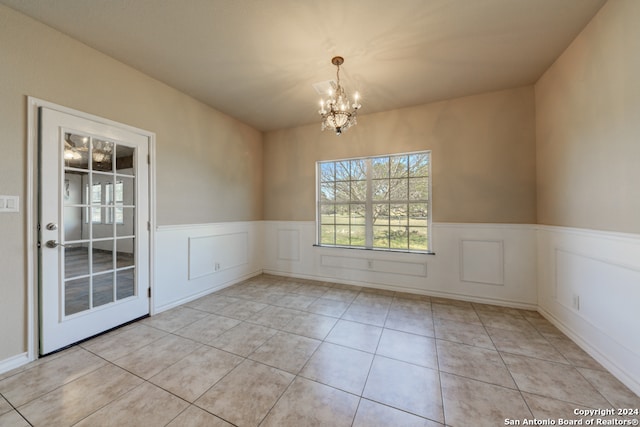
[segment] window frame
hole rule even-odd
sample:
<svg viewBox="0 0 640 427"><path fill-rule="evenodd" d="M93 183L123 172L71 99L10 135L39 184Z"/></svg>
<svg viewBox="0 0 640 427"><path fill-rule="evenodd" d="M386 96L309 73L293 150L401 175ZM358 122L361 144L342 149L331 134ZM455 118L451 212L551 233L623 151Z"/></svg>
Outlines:
<svg viewBox="0 0 640 427"><path fill-rule="evenodd" d="M316 246L326 248L339 248L422 254L433 254L432 239L432 150L427 150L378 155L316 161L315 169L316 175ZM373 189L373 182L381 179L373 177L372 165L375 159L386 159L391 166L391 158L406 156L408 162L411 155L427 155L426 169L427 200L421 199L412 200L408 187L411 181L410 168L408 164L407 169L407 175L400 178L406 181L407 188L406 199L392 199L390 194L388 201L374 200ZM322 164L333 163L335 168L340 162L354 162L365 161L365 171L366 197L364 201L353 199L351 193L348 200L341 203L336 193L333 202L322 202ZM365 208L364 222L365 234L365 245L351 245L353 236L349 231L349 244L337 244L337 238L334 238L334 244L322 243L323 207L344 205L351 214L351 206L363 204ZM381 205L388 204L390 209L394 204L407 204L407 248L393 248L390 240L389 247L375 247L375 228L380 226L374 224L373 206L377 204ZM411 204L421 204L426 203L426 226L413 226L414 228L426 228L426 250L418 249L411 249L411 237L410 233L412 226L409 225L410 218ZM349 176L349 184L362 181ZM349 223L349 230L353 226L351 217ZM390 174L388 179L398 179ZM389 230L393 229L389 220ZM334 179L334 183L343 181ZM333 172L335 177L337 172Z"/></svg>

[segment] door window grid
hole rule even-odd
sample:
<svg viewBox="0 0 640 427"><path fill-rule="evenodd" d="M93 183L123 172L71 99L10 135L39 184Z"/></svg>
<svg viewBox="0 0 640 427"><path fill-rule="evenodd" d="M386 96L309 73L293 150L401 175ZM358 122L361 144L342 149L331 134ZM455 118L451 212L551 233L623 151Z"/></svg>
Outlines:
<svg viewBox="0 0 640 427"><path fill-rule="evenodd" d="M135 294L135 261L134 257L135 235L129 233L117 234L115 225L124 224L124 207L131 208L131 223L135 222L134 211L133 187L127 190L122 180L128 180L132 186L135 178L132 166L134 149L114 143L87 136L82 136L66 133L65 137L66 143L82 141L86 151L75 157L68 156L65 148L65 173L69 172L84 175L87 181L84 191L84 204L67 203L65 196L65 215L68 208L78 207L85 210L84 223L88 225L86 236L69 241L65 240L64 256L65 260L65 287L64 310L65 316L75 315L99 306L126 298ZM118 173L120 163L116 156L116 149L121 149L127 161L123 167L131 171L127 174ZM97 235L94 228L107 226L113 230L107 235ZM94 145L106 150L112 156L95 155ZM74 260L80 259L80 264L88 264L86 269L79 269L74 266ZM131 192L130 199L131 205L124 205L125 192ZM104 181L105 179L112 182L94 182L94 180ZM78 299L74 294L81 295Z"/></svg>

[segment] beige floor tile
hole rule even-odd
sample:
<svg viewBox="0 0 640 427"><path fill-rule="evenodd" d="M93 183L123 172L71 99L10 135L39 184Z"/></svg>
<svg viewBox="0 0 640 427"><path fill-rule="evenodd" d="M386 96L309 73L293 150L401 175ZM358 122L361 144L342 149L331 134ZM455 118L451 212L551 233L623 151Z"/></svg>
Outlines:
<svg viewBox="0 0 640 427"><path fill-rule="evenodd" d="M293 291L296 295L297 294L308 296L316 298L321 298L330 288L329 286L317 285L312 285L302 286Z"/></svg>
<svg viewBox="0 0 640 427"><path fill-rule="evenodd" d="M244 322L227 331L222 334L211 343L212 346L241 356L246 357L253 352L276 333L277 330L254 324Z"/></svg>
<svg viewBox="0 0 640 427"><path fill-rule="evenodd" d="M81 348L77 349L47 363L38 364L17 374L0 381L0 392L9 403L16 407L20 406L46 393L100 368L107 364L104 360Z"/></svg>
<svg viewBox="0 0 640 427"><path fill-rule="evenodd" d="M211 344L218 336L241 323L240 320L213 314L211 314L206 317L176 331L175 334L185 337L204 344Z"/></svg>
<svg viewBox="0 0 640 427"><path fill-rule="evenodd" d="M493 427L505 424L505 419L514 419L518 420L531 419L532 415L521 395L518 391L490 384L445 373L441 374L445 418L447 426L456 427L476 426L481 427Z"/></svg>
<svg viewBox="0 0 640 427"><path fill-rule="evenodd" d="M510 388L515 389L516 386L500 355L497 351L448 341L437 340L438 358L439 367L441 371Z"/></svg>
<svg viewBox="0 0 640 427"><path fill-rule="evenodd" d="M190 402L194 401L244 360L243 358L220 350L203 345L179 361L155 375L149 381L174 394Z"/></svg>
<svg viewBox="0 0 640 427"><path fill-rule="evenodd" d="M365 387L362 397L397 408L428 419L439 422L444 422L439 375L438 371L379 356L375 356Z"/></svg>
<svg viewBox="0 0 640 427"><path fill-rule="evenodd" d="M344 289L334 286L328 290L322 297L324 299L328 299L343 302L349 304L358 296L360 290L352 289Z"/></svg>
<svg viewBox="0 0 640 427"><path fill-rule="evenodd" d="M518 387L522 391L545 396L594 408L606 408L610 405L577 370L569 365L509 354L501 354Z"/></svg>
<svg viewBox="0 0 640 427"><path fill-rule="evenodd" d="M366 290L362 290L355 299L352 303L359 305L363 305L375 308L389 308L394 299L393 294L382 294L377 292L373 292Z"/></svg>
<svg viewBox="0 0 640 427"><path fill-rule="evenodd" d="M349 320L381 327L384 326L388 311L388 306L378 305L367 305L354 302L350 306L344 314L343 313L342 319Z"/></svg>
<svg viewBox="0 0 640 427"><path fill-rule="evenodd" d="M325 339L325 341L372 353L376 351L382 331L382 328L375 326L343 320L339 320Z"/></svg>
<svg viewBox="0 0 640 427"><path fill-rule="evenodd" d="M577 409L594 409L581 405L577 405L573 403L566 402L551 398L527 393L522 393L522 394L534 417L541 420L552 419L556 421L561 418L565 420L591 419L596 417L586 416L578 416L573 412Z"/></svg>
<svg viewBox="0 0 640 427"><path fill-rule="evenodd" d="M298 373L313 354L321 343L321 341L310 338L284 332L278 332L250 355L249 358L262 363L294 374Z"/></svg>
<svg viewBox="0 0 640 427"><path fill-rule="evenodd" d="M233 427L233 425L193 405L191 405L177 417L168 424L167 427Z"/></svg>
<svg viewBox="0 0 640 427"><path fill-rule="evenodd" d="M539 317L526 317L526 319L539 333L547 338L566 338L566 335L557 328L547 320L541 316Z"/></svg>
<svg viewBox="0 0 640 427"><path fill-rule="evenodd" d="M83 420L76 425L80 427L110 426L117 427L162 426L170 422L188 406L187 402L149 383L145 382L139 386Z"/></svg>
<svg viewBox="0 0 640 427"><path fill-rule="evenodd" d="M14 408L3 398L5 397L0 396L0 415L1 415L8 412L12 410Z"/></svg>
<svg viewBox="0 0 640 427"><path fill-rule="evenodd" d="M323 343L317 350L300 373L300 376L358 395L362 393L373 358L372 354L330 343Z"/></svg>
<svg viewBox="0 0 640 427"><path fill-rule="evenodd" d="M339 390L311 381L298 377L291 385L265 419L260 427L293 427L308 426L347 427L351 426L358 404L359 398Z"/></svg>
<svg viewBox="0 0 640 427"><path fill-rule="evenodd" d="M578 371L610 402L612 407L619 408L629 408L640 409L640 396L637 395L608 372L604 371L584 368L578 368Z"/></svg>
<svg viewBox="0 0 640 427"><path fill-rule="evenodd" d="M113 361L123 356L149 344L163 337L167 336L168 333L146 325L137 322L93 339L80 345L82 347L109 361Z"/></svg>
<svg viewBox="0 0 640 427"><path fill-rule="evenodd" d="M285 331L304 336L320 340L324 339L339 319L336 318L312 313L302 312L294 317L294 319L281 329Z"/></svg>
<svg viewBox="0 0 640 427"><path fill-rule="evenodd" d="M547 337L547 339L551 345L555 348L572 364L577 367L580 367L605 371L605 368L583 350L575 343L566 337L559 338Z"/></svg>
<svg viewBox="0 0 640 427"><path fill-rule="evenodd" d="M186 304L186 306L203 311L211 313L216 313L225 307L235 302L241 301L242 299L234 297L222 295L221 293L217 292L218 293L211 294L190 302Z"/></svg>
<svg viewBox="0 0 640 427"><path fill-rule="evenodd" d="M453 299L449 298L435 297L431 297L431 300L432 304L435 303L439 304L444 305L456 306L466 308L473 309L472 303L460 300Z"/></svg>
<svg viewBox="0 0 640 427"><path fill-rule="evenodd" d="M207 316L207 313L202 311L187 307L181 306L166 311L154 316L144 319L139 323L149 326L168 332L174 332Z"/></svg>
<svg viewBox="0 0 640 427"><path fill-rule="evenodd" d="M456 305L448 304L434 303L432 300L432 309L434 318L441 319L450 320L467 323L482 325L480 319L470 304L468 306L455 304Z"/></svg>
<svg viewBox="0 0 640 427"><path fill-rule="evenodd" d="M293 375L277 369L255 362L246 360L220 381L196 401L196 405L217 416L239 426L257 426L262 420L294 379Z"/></svg>
<svg viewBox="0 0 640 427"><path fill-rule="evenodd" d="M304 310L318 298L305 295L296 294L292 293L287 294L277 294L271 295L269 299L269 303L275 306L293 309L298 310Z"/></svg>
<svg viewBox="0 0 640 427"><path fill-rule="evenodd" d="M497 349L502 352L517 354L551 361L555 362L568 364L567 359L550 344L547 339L534 330L526 331L521 331L502 329L487 327L487 331L492 339Z"/></svg>
<svg viewBox="0 0 640 427"><path fill-rule="evenodd" d="M417 303L426 304L430 306L431 301L431 297L427 295L408 293L400 292L396 292L394 298L394 302L399 301L413 301Z"/></svg>
<svg viewBox="0 0 640 427"><path fill-rule="evenodd" d="M350 304L346 302L322 298L316 299L316 301L306 308L306 311L314 313L338 318L342 316Z"/></svg>
<svg viewBox="0 0 640 427"><path fill-rule="evenodd" d="M383 356L399 360L434 369L437 369L438 365L437 361L435 339L409 333L387 329L384 328L376 353Z"/></svg>
<svg viewBox="0 0 640 427"><path fill-rule="evenodd" d="M8 412L0 415L0 427L30 427L30 425L16 410L12 410Z"/></svg>
<svg viewBox="0 0 640 427"><path fill-rule="evenodd" d="M513 316L520 318L524 318L523 312L524 310L514 308L495 305L476 303L472 303L473 308L479 313L481 312L492 313L500 313Z"/></svg>
<svg viewBox="0 0 640 427"><path fill-rule="evenodd" d="M143 378L148 379L175 363L201 346L199 343L176 335L169 335L146 346L126 355L121 358L114 361L115 364Z"/></svg>
<svg viewBox="0 0 640 427"><path fill-rule="evenodd" d="M391 426L414 427L438 427L444 425L403 411L365 399L361 399L352 427L387 427Z"/></svg>
<svg viewBox="0 0 640 427"><path fill-rule="evenodd" d="M34 400L19 408L22 415L34 426L63 426L72 425L134 388L141 384L143 380L113 365L109 364L60 387Z"/></svg>
<svg viewBox="0 0 640 427"><path fill-rule="evenodd" d="M246 320L249 322L261 325L269 328L278 329L282 329L294 319L301 312L298 310L293 310L288 308L278 307L274 307L272 306L265 309Z"/></svg>
<svg viewBox="0 0 640 427"><path fill-rule="evenodd" d="M537 331L523 316L515 316L508 314L497 312L485 312L479 311L478 315L486 328L493 328L502 329L525 333L533 333Z"/></svg>
<svg viewBox="0 0 640 427"><path fill-rule="evenodd" d="M491 349L496 349L484 326L475 324L442 319L434 319L435 338L437 338L469 345Z"/></svg>
<svg viewBox="0 0 640 427"><path fill-rule="evenodd" d="M391 306L385 322L385 327L426 336L434 337L435 335L432 313L430 309L421 309L413 307L395 305Z"/></svg>
<svg viewBox="0 0 640 427"><path fill-rule="evenodd" d="M269 306L263 303L252 301L245 300L230 304L218 311L217 314L241 320L245 320L249 318L263 310Z"/></svg>

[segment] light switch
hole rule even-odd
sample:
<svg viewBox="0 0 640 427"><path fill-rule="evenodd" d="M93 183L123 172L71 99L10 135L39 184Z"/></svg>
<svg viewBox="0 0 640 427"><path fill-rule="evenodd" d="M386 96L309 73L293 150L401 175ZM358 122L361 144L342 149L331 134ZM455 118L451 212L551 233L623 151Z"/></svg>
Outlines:
<svg viewBox="0 0 640 427"><path fill-rule="evenodd" d="M4 213L13 212L19 212L19 196L12 196L0 195L0 212Z"/></svg>

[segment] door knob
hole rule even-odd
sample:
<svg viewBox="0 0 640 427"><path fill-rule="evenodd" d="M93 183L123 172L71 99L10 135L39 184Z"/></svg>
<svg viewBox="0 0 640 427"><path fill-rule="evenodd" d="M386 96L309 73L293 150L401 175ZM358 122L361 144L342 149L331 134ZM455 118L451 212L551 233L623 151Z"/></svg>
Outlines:
<svg viewBox="0 0 640 427"><path fill-rule="evenodd" d="M57 230L58 227L57 224L53 223L49 223L46 225L46 229L52 231Z"/></svg>
<svg viewBox="0 0 640 427"><path fill-rule="evenodd" d="M65 245L58 242L54 240L49 240L44 244L49 248L55 248L58 246L62 246L64 247Z"/></svg>

